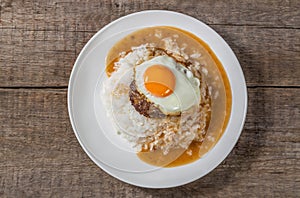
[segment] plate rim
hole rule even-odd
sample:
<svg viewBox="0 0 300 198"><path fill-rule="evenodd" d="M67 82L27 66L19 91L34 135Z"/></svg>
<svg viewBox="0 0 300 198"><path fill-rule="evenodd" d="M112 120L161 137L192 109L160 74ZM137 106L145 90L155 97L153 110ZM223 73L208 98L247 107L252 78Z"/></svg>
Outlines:
<svg viewBox="0 0 300 198"><path fill-rule="evenodd" d="M141 187L152 188L169 188L183 185L194 181L208 174L218 166L225 160L235 146L242 132L245 122L247 113L248 101L247 87L243 71L241 66L236 56L230 47L227 43L216 31L206 24L198 19L183 13L173 11L165 10L145 10L143 11L135 12L121 17L109 23L102 28L98 31L92 37L85 45L81 50L77 57L72 69L68 85L68 92L67 96L68 108L68 112L72 128L77 140L85 152L94 163L104 171L110 175L126 183L137 186ZM213 166L211 166L209 170L207 170L205 174L195 177L185 181L179 182L175 185L153 186L153 185L140 184L127 180L116 174L109 171L110 167L96 160L92 153L90 153L85 146L80 138L76 129L76 125L74 121L73 113L72 102L73 85L76 79L76 73L80 66L79 62L83 54L95 39L111 26L112 26L123 20L125 20L136 15L142 15L148 13L163 13L176 15L187 18L190 20L194 20L199 23L200 23L218 36L231 52L233 56L236 60L238 64L237 68L242 78L242 87L244 88L244 92L242 93L245 97L242 122L240 124L238 132L235 138L232 142L231 147L221 159ZM166 169L172 169L171 167Z"/></svg>

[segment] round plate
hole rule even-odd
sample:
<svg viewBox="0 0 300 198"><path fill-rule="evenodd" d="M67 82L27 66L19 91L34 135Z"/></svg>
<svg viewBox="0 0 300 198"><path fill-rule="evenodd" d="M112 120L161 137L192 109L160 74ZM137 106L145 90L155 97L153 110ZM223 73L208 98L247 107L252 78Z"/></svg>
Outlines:
<svg viewBox="0 0 300 198"><path fill-rule="evenodd" d="M140 12L128 15L117 20L107 25L94 35L82 50L76 61L70 77L68 92L68 107L71 123L76 136L83 149L92 160L101 168L109 174L123 181L137 186L153 188L163 188L179 186L193 181L202 177L211 171L223 161L233 148L239 137L242 130L246 115L247 107L247 92L245 80L242 70L236 57L226 42L212 29L198 20L189 16L175 12L167 11L152 10ZM228 125L223 135L216 145L205 156L193 163L182 166L171 168L161 168L153 167L142 162L138 158L134 153L121 149L109 140L108 136L104 134L104 130L113 130L111 124L104 111L100 111L102 107L95 106L95 92L104 75L105 65L105 58L110 48L119 40L126 35L138 29L144 28L150 26L173 26L187 31L197 36L207 43L217 56L223 65L230 82L232 94L232 110Z"/></svg>

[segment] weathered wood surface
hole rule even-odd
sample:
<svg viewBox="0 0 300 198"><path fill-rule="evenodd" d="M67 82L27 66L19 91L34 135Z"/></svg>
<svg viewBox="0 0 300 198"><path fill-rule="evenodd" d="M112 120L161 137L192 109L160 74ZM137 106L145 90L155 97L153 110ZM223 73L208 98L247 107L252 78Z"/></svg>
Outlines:
<svg viewBox="0 0 300 198"><path fill-rule="evenodd" d="M158 1L134 0L70 1L22 1L0 0L0 197L114 197L196 197L200 196L211 197L299 197L300 193L300 2L296 0L284 1L267 0L223 1L184 1L180 0ZM146 9L166 9L186 13L210 25L225 39L235 52L245 73L249 94L249 105L245 127L237 145L223 163L205 177L190 184L177 188L156 190L140 188L126 184L110 176L93 164L81 148L74 135L68 117L66 95L69 76L75 60L85 43L100 29L111 21L127 14Z"/></svg>
<svg viewBox="0 0 300 198"><path fill-rule="evenodd" d="M299 142L300 114L299 110L300 102L298 89L291 89L258 88L249 90L249 109L244 130L238 143L232 152L218 168L203 178L190 184L175 189L154 190L144 189L125 184L113 178L102 171L90 160L80 147L69 124L66 103L66 89L41 89L34 90L20 89L0 89L0 112L1 132L0 195L29 196L54 195L58 196L69 195L80 196L90 195L141 196L160 195L181 197L187 195L204 195L213 197L225 195L232 196L259 196L263 195L289 197L300 193L299 182L300 163L299 156L300 151Z"/></svg>
<svg viewBox="0 0 300 198"><path fill-rule="evenodd" d="M208 24L235 25L260 26L272 27L295 28L300 28L299 1L295 0L286 1L270 0L261 1L257 0L247 0L241 1L237 0L219 1L215 1L205 0L201 1L195 0L171 0L165 1L147 0L133 0L129 1L123 0L104 0L100 1L96 0L80 1L51 0L47 1L23 1L1 0L1 21L3 28L19 28L36 30L87 31L93 31L122 16L138 11L149 9L156 9L173 10L185 13L202 20Z"/></svg>
<svg viewBox="0 0 300 198"><path fill-rule="evenodd" d="M38 31L19 29L0 29L0 55L1 66L0 71L0 87L19 86L67 86L70 73L76 58L83 46L95 32L84 32L44 31ZM300 33L299 29L272 29L256 27L224 26L213 26L219 32L234 50L244 70L248 86L264 86L268 85L273 86L300 86L300 40Z"/></svg>
<svg viewBox="0 0 300 198"><path fill-rule="evenodd" d="M1 80L0 87L15 86L67 86L70 73L75 59L84 45L95 32L114 19L129 13L145 8L162 8L160 4L147 1L140 3L134 0L130 3L122 2L75 2L49 2L39 3L16 1L3 1L1 9L0 34L0 46L1 61L0 76ZM191 15L209 24L219 32L230 45L239 59L247 78L248 85L255 86L261 85L280 86L300 86L300 59L299 55L300 51L299 42L300 34L299 30L300 26L300 2L292 1L288 3L250 1L233 2L185 2L169 1L167 5L171 11L173 6L178 6L177 10Z"/></svg>

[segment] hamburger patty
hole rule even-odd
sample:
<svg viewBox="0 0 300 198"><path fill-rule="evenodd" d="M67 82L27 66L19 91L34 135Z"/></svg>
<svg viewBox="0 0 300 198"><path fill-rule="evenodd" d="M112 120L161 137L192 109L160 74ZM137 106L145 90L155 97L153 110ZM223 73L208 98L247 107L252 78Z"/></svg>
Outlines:
<svg viewBox="0 0 300 198"><path fill-rule="evenodd" d="M153 103L147 100L146 96L138 91L136 85L135 80L133 80L130 85L129 97L132 105L134 106L135 110L145 117L154 118L161 118L166 116L166 115L162 113L160 109Z"/></svg>

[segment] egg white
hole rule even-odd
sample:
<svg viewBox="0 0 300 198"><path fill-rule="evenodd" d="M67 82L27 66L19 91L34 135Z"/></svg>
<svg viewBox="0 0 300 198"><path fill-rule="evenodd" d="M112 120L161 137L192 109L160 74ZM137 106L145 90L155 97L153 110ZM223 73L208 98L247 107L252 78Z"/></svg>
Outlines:
<svg viewBox="0 0 300 198"><path fill-rule="evenodd" d="M195 105L199 106L200 100L200 87L199 89L200 82L198 78L194 77L193 73L181 64L176 62L173 58L163 55L165 56L158 56L148 61L146 61L139 65L135 69L135 79L138 90L146 96L150 102L156 104L165 115L177 115L184 111L189 109ZM144 74L147 68L153 65L162 65L170 69L173 73L175 77L176 81L175 87L172 94L168 96L164 97L158 97L151 94L146 88L144 84Z"/></svg>

